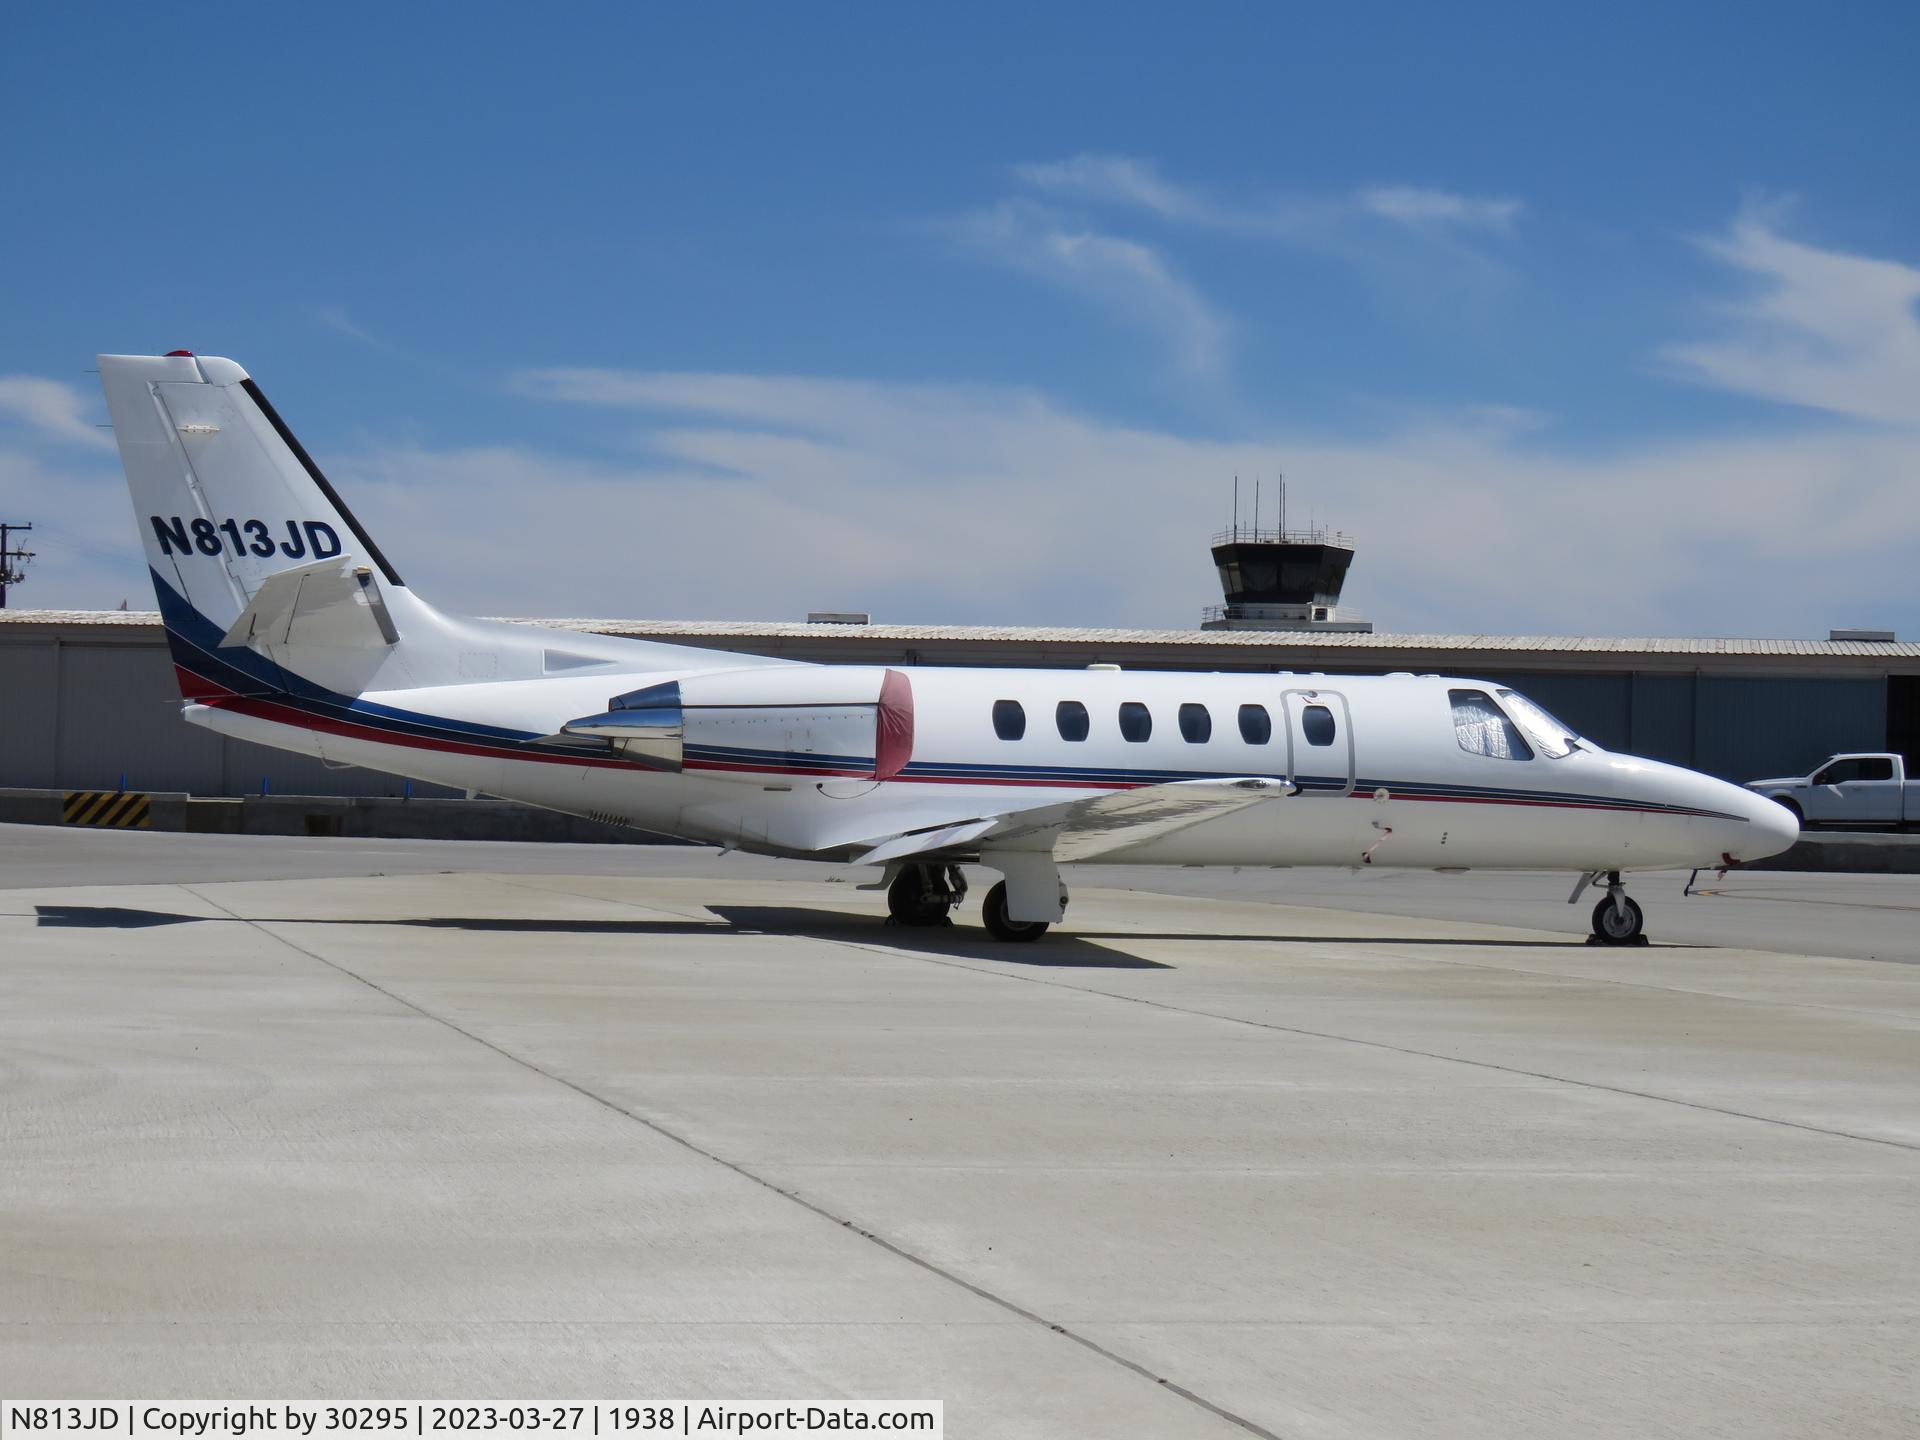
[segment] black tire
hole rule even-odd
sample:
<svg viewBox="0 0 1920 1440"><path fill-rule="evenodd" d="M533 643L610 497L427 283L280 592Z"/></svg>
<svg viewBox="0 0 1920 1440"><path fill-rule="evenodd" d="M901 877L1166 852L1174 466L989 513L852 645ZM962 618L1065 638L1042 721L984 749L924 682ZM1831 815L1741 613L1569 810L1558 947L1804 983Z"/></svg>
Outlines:
<svg viewBox="0 0 1920 1440"><path fill-rule="evenodd" d="M1790 799L1776 798L1775 802L1788 811L1794 818L1804 831L1807 824L1803 809L1798 803Z"/></svg>
<svg viewBox="0 0 1920 1440"><path fill-rule="evenodd" d="M1632 945L1643 942L1644 917L1640 905L1630 897L1624 897L1623 903L1627 913L1624 919L1617 913L1613 899L1610 895L1602 898L1595 907L1592 918L1593 933L1603 945Z"/></svg>
<svg viewBox="0 0 1920 1440"><path fill-rule="evenodd" d="M983 904L983 922L990 935L999 941L1028 942L1036 940L1050 928L1049 922L1014 922L1008 917L1006 885L1003 881L995 884L988 893Z"/></svg>
<svg viewBox="0 0 1920 1440"><path fill-rule="evenodd" d="M902 868L889 887L887 894L889 913L894 923L904 926L927 927L939 925L947 921L950 907L944 899L928 898L926 879L920 867L909 865Z"/></svg>

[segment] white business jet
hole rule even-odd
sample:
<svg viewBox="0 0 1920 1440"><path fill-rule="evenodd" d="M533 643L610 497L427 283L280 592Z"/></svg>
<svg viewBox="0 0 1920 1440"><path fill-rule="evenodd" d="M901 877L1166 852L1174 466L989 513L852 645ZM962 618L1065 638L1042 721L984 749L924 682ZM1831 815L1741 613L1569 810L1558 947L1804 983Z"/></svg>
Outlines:
<svg viewBox="0 0 1920 1440"><path fill-rule="evenodd" d="M1592 914L1600 942L1644 944L1642 912L1620 878L1630 870L1731 865L1780 853L1798 838L1795 817L1775 802L1697 772L1602 750L1508 687L1467 678L816 665L446 615L410 590L244 370L232 360L175 352L165 356L101 356L99 367L189 721L240 739L729 849L883 867L889 910L899 924L942 925L966 894L966 863L1000 873L983 906L986 929L1001 940L1033 940L1064 917L1063 861L1187 865L1562 869L1606 890Z"/></svg>

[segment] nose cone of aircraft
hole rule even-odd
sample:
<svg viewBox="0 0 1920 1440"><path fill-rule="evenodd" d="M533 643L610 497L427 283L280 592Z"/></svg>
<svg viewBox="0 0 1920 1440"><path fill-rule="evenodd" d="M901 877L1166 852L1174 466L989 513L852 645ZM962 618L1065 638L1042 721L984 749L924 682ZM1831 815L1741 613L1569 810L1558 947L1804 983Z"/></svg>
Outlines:
<svg viewBox="0 0 1920 1440"><path fill-rule="evenodd" d="M1748 823L1742 827L1743 835L1729 847L1728 854L1737 861L1752 861L1783 853L1800 838L1800 825L1793 813L1773 800L1746 790L1729 786L1739 798L1736 812L1745 816Z"/></svg>

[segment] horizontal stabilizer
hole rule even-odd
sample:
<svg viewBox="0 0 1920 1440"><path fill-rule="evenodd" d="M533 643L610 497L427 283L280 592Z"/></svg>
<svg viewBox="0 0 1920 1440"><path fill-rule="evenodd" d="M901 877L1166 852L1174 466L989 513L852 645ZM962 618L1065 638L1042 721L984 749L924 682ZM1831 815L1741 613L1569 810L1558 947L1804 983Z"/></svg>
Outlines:
<svg viewBox="0 0 1920 1440"><path fill-rule="evenodd" d="M340 556L280 571L267 576L221 640L222 647L310 645L322 646L377 647L393 645L399 639L372 570L351 556Z"/></svg>

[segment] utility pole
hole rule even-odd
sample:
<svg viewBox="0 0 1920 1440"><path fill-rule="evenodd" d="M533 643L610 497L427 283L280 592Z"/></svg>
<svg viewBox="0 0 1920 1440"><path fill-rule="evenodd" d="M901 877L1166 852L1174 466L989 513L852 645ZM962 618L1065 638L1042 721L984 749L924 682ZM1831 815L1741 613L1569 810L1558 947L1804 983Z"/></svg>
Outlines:
<svg viewBox="0 0 1920 1440"><path fill-rule="evenodd" d="M11 524L0 522L0 608L5 608L9 586L21 583L25 579L23 565L34 557L34 552L13 548L9 537L16 533L30 532L34 527L30 524Z"/></svg>

